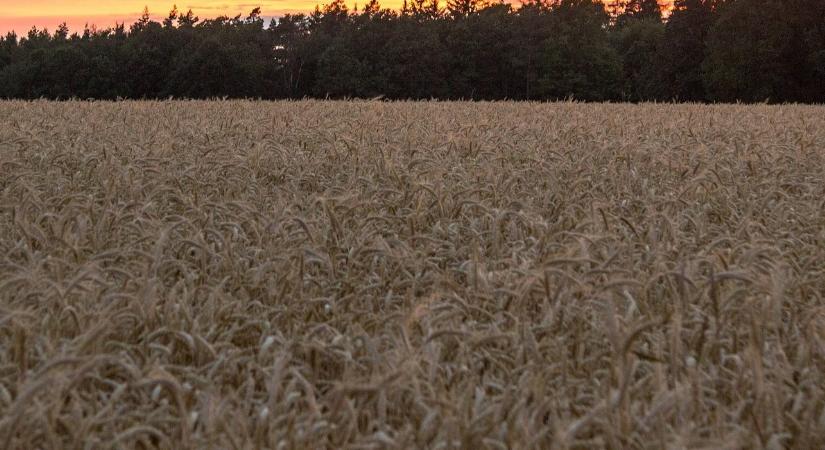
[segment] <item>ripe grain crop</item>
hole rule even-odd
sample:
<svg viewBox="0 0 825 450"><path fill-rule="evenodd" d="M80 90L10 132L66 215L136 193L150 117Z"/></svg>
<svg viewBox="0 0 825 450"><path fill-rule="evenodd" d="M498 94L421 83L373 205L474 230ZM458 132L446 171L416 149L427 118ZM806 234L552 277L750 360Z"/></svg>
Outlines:
<svg viewBox="0 0 825 450"><path fill-rule="evenodd" d="M815 106L753 106L336 102L269 102L0 103L0 448L314 448L559 448L825 449L825 109Z"/></svg>

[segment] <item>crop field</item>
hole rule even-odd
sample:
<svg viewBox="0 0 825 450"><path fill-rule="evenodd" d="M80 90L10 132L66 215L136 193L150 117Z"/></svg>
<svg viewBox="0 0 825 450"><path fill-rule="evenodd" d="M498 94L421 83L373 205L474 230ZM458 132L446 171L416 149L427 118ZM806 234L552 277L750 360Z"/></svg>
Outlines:
<svg viewBox="0 0 825 450"><path fill-rule="evenodd" d="M526 449L812 449L825 446L825 108L813 106L530 103L216 102L0 102L0 448L325 449L409 448Z"/></svg>

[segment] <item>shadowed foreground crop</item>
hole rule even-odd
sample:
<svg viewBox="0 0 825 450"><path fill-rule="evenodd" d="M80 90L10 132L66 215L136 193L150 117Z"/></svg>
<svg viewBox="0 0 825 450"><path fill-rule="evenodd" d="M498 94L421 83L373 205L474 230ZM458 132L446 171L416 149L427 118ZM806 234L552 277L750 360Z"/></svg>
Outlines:
<svg viewBox="0 0 825 450"><path fill-rule="evenodd" d="M0 103L0 445L5 448L613 448L823 448L825 439L825 111L822 107L320 102L284 103Z"/></svg>

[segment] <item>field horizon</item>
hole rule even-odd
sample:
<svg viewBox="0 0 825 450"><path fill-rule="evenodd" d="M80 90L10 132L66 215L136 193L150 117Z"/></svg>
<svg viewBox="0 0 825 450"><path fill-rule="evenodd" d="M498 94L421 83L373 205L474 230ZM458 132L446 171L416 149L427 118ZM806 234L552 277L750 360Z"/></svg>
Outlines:
<svg viewBox="0 0 825 450"><path fill-rule="evenodd" d="M301 101L248 101L0 102L0 448L626 448L809 449L825 445L825 107L806 105L623 104L510 102Z"/></svg>

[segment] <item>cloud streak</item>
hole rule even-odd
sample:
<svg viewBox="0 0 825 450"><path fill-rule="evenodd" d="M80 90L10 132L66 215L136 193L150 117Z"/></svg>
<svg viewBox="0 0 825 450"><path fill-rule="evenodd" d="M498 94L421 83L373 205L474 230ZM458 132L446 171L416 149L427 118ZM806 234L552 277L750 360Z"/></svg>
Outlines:
<svg viewBox="0 0 825 450"><path fill-rule="evenodd" d="M185 11L190 9L203 20L225 15L232 17L238 14L245 15L256 7L261 7L263 16L281 16L287 13L310 12L320 2L315 0L270 0L254 3L248 1L235 3L223 0L219 1L203 0L189 4L178 0L126 0L122 1L102 0L29 0L25 2L16 2L7 8L4 4L0 19L0 33L4 34L14 29L19 35L24 34L34 26L39 29L46 28L53 30L65 21L72 31L82 31L86 24L94 25L100 28L112 27L117 23L131 24L141 16L144 6L147 6L153 19L160 20L171 10L174 3L178 3L178 10ZM395 7L389 0L386 6Z"/></svg>
<svg viewBox="0 0 825 450"><path fill-rule="evenodd" d="M2 6L0 18L0 33L4 34L13 29L19 34L24 34L35 25L38 29L47 28L52 31L65 20L71 31L82 31L86 24L95 25L99 28L107 28L119 23L132 24L141 14L146 5L154 20L162 20L176 2L180 11L191 9L201 20L222 16L234 17L239 14L244 16L256 7L261 7L263 17L277 17L288 13L311 12L317 4L327 3L332 0L266 0L256 3L249 0L234 2L223 0L196 0L192 3L176 0L25 0ZM404 0L381 0L382 7L399 8ZM347 0L350 6L354 6L355 0ZM363 5L367 0L357 2ZM510 0L515 4L519 0ZM447 1L441 0L442 6Z"/></svg>

